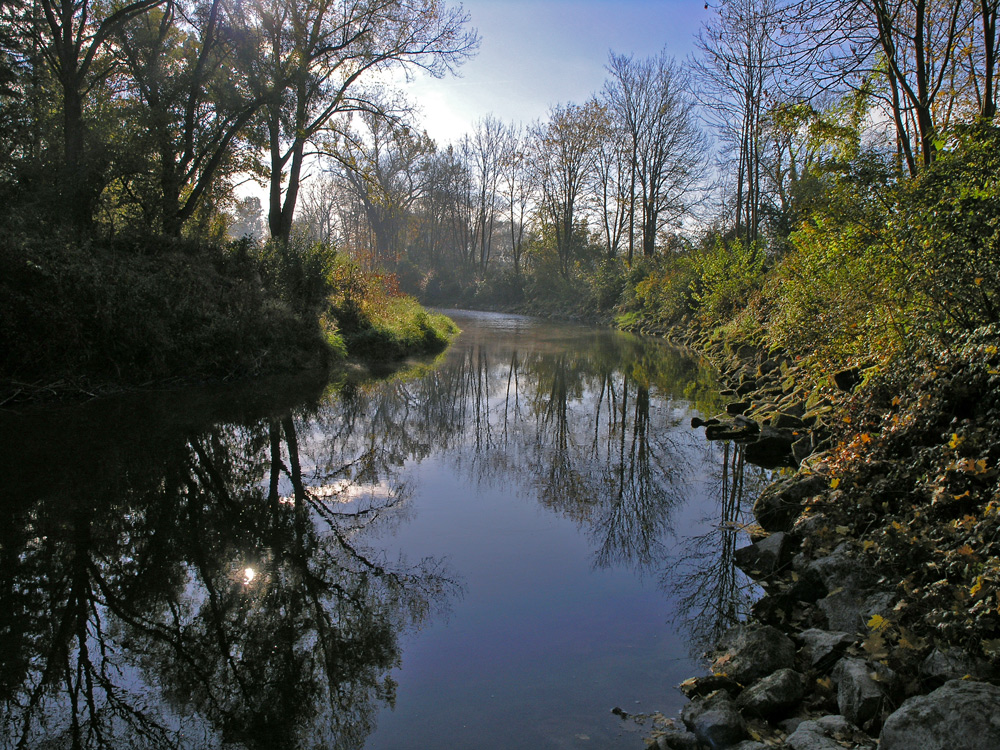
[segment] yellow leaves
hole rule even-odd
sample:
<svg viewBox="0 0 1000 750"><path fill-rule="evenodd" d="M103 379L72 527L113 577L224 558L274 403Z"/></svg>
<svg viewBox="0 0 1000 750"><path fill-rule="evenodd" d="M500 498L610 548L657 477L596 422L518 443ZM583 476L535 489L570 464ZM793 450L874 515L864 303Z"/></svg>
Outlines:
<svg viewBox="0 0 1000 750"><path fill-rule="evenodd" d="M983 587L983 576L979 575L976 580L976 581L973 585L969 590L970 597L976 598L978 594L982 591Z"/></svg>
<svg viewBox="0 0 1000 750"><path fill-rule="evenodd" d="M985 353L992 356L996 354L999 348L995 345L989 345L985 347Z"/></svg>
<svg viewBox="0 0 1000 750"><path fill-rule="evenodd" d="M979 556L973 548L969 544L965 544L957 549L956 552L960 555L967 558L971 561L977 561L979 558Z"/></svg>
<svg viewBox="0 0 1000 750"><path fill-rule="evenodd" d="M871 633L862 643L862 647L872 659L885 659L888 655L888 650L884 635L880 632L876 632Z"/></svg>
<svg viewBox="0 0 1000 750"><path fill-rule="evenodd" d="M842 536L848 535L851 531L851 527L840 525L842 526L836 526L835 529L836 533Z"/></svg>
<svg viewBox="0 0 1000 750"><path fill-rule="evenodd" d="M830 484L831 489L835 489L840 485L841 479L838 477L834 477L836 478L831 479Z"/></svg>
<svg viewBox="0 0 1000 750"><path fill-rule="evenodd" d="M947 467L948 470L960 472L976 476L980 476L988 472L988 468L986 459L981 459L975 460L971 458L964 458L950 463Z"/></svg>
<svg viewBox="0 0 1000 750"><path fill-rule="evenodd" d="M829 677L824 677L816 679L816 685L825 691L831 691L834 689L834 685L833 680Z"/></svg>
<svg viewBox="0 0 1000 750"><path fill-rule="evenodd" d="M869 629L876 632L880 632L889 627L891 623L880 615L876 614L869 619L867 625Z"/></svg>
<svg viewBox="0 0 1000 750"><path fill-rule="evenodd" d="M872 441L871 435L868 433L861 433L860 438L862 444L870 444Z"/></svg>
<svg viewBox="0 0 1000 750"><path fill-rule="evenodd" d="M973 280L976 286L981 286L985 278L981 277L977 277Z"/></svg>
<svg viewBox="0 0 1000 750"><path fill-rule="evenodd" d="M901 403L902 399L898 395L894 397L893 398L891 403L893 407L898 407Z"/></svg>
<svg viewBox="0 0 1000 750"><path fill-rule="evenodd" d="M872 540L863 540L862 545L863 551L867 552L873 550L878 551L878 546L876 542Z"/></svg>
<svg viewBox="0 0 1000 750"><path fill-rule="evenodd" d="M954 449L958 448L964 441L964 438L960 436L956 433L953 433L950 440L948 444L949 448Z"/></svg>

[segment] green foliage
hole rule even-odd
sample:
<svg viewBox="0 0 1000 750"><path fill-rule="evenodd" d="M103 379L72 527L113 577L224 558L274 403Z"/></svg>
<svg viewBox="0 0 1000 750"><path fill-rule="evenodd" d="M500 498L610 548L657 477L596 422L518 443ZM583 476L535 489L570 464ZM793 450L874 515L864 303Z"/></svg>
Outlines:
<svg viewBox="0 0 1000 750"><path fill-rule="evenodd" d="M640 320L657 329L664 329L679 322L692 309L691 286L696 279L694 266L686 255L678 253L658 258L647 258L633 264L625 277L626 286L621 307L622 313L618 323L624 327L641 327Z"/></svg>
<svg viewBox="0 0 1000 750"><path fill-rule="evenodd" d="M317 242L310 243L297 237L287 242L271 240L258 247L245 239L238 242L248 255L253 257L253 263L265 286L278 295L286 304L300 312L313 311L324 305L327 298L334 290L333 281L336 253L333 246Z"/></svg>
<svg viewBox="0 0 1000 750"><path fill-rule="evenodd" d="M691 299L697 306L697 314L703 322L719 321L727 318L746 305L763 284L766 258L764 251L755 243L747 244L739 240L716 239L713 243L695 253L691 259L694 272L694 279L691 284Z"/></svg>
<svg viewBox="0 0 1000 750"><path fill-rule="evenodd" d="M366 271L349 259L338 256L333 264L331 282L333 289L324 321L328 331L336 331L335 343L339 337L344 349L350 356L382 360L396 359L407 355L432 353L442 350L458 331L452 322L443 315L433 315L424 310L414 298L401 294L395 275Z"/></svg>
<svg viewBox="0 0 1000 750"><path fill-rule="evenodd" d="M984 123L959 129L935 162L904 190L901 202L901 220L893 228L912 257L912 282L936 314L938 327L958 326L969 330L1000 320L1000 128Z"/></svg>
<svg viewBox="0 0 1000 750"><path fill-rule="evenodd" d="M230 247L202 247L199 253L183 242L128 246L123 243L81 244L56 240L18 240L8 237L0 248L0 345L6 353L2 374L14 380L134 383L173 378L225 378L322 365L328 357L315 318L299 315L290 305L264 288Z"/></svg>

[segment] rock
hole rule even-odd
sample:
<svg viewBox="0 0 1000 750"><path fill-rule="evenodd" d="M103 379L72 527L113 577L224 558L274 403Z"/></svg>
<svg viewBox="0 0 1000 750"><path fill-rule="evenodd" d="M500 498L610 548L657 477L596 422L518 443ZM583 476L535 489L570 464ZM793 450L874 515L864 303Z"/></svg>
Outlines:
<svg viewBox="0 0 1000 750"><path fill-rule="evenodd" d="M722 652L713 662L713 672L727 675L743 685L747 685L780 669L794 667L795 646L786 635L772 626L764 625L737 625L725 634L720 641Z"/></svg>
<svg viewBox="0 0 1000 750"><path fill-rule="evenodd" d="M744 429L730 423L724 423L722 424L710 425L706 427L705 435L706 439L711 441L718 440L733 440L746 439L751 437Z"/></svg>
<svg viewBox="0 0 1000 750"><path fill-rule="evenodd" d="M692 732L675 729L666 729L656 738L656 746L657 750L699 750L699 743L697 738Z"/></svg>
<svg viewBox="0 0 1000 750"><path fill-rule="evenodd" d="M690 423L692 428L707 427L721 424L721 420L715 417L710 418L706 420L699 417L692 417Z"/></svg>
<svg viewBox="0 0 1000 750"><path fill-rule="evenodd" d="M977 681L952 680L928 695L910 698L897 710L888 717L881 732L879 746L881 750L995 750L1000 746L1000 687Z"/></svg>
<svg viewBox="0 0 1000 750"><path fill-rule="evenodd" d="M773 416L771 426L777 429L791 429L796 430L804 428L806 424L798 417L784 412L780 412Z"/></svg>
<svg viewBox="0 0 1000 750"><path fill-rule="evenodd" d="M866 589L872 586L877 579L873 571L859 562L851 553L851 545L846 542L841 544L829 555L815 559L807 566L810 570L814 571L830 591L840 587L848 587L852 589Z"/></svg>
<svg viewBox="0 0 1000 750"><path fill-rule="evenodd" d="M838 686L837 697L839 710L847 719L856 725L862 726L876 717L881 709L886 696L883 683L873 679L874 670L861 658L843 658L836 666L833 672L833 677Z"/></svg>
<svg viewBox="0 0 1000 750"><path fill-rule="evenodd" d="M729 403L726 407L726 412L731 416L743 415L751 406L751 402L746 401Z"/></svg>
<svg viewBox="0 0 1000 750"><path fill-rule="evenodd" d="M746 461L764 468L776 468L780 466L792 466L791 444L798 438L793 431L765 426L761 428L759 435L755 441L746 445L744 456Z"/></svg>
<svg viewBox="0 0 1000 750"><path fill-rule="evenodd" d="M768 375L776 371L780 371L780 362L774 359L768 359L760 364L757 370L758 377Z"/></svg>
<svg viewBox="0 0 1000 750"><path fill-rule="evenodd" d="M769 718L795 707L803 699L804 679L800 673L788 668L783 668L763 678L744 690L736 700L736 705L743 713L764 718Z"/></svg>
<svg viewBox="0 0 1000 750"><path fill-rule="evenodd" d="M798 639L803 644L802 653L804 661L809 668L825 671L831 668L842 655L845 650L857 640L856 636L846 632L815 629L809 629L798 634Z"/></svg>
<svg viewBox="0 0 1000 750"><path fill-rule="evenodd" d="M813 439L811 434L807 434L794 442L791 447L793 460L799 465L814 452L814 448Z"/></svg>
<svg viewBox="0 0 1000 750"><path fill-rule="evenodd" d="M950 648L943 651L936 649L932 651L920 666L919 674L924 681L936 687L951 679L960 679L966 676L970 676L975 679L992 679L996 673L990 664L958 648Z"/></svg>
<svg viewBox="0 0 1000 750"><path fill-rule="evenodd" d="M828 487L828 480L818 474L804 478L794 477L777 481L765 488L753 507L753 513L761 527L768 531L787 531L801 512L806 498L816 495Z"/></svg>
<svg viewBox="0 0 1000 750"><path fill-rule="evenodd" d="M733 420L735 424L746 431L751 434L756 434L760 432L760 425L754 420L742 415L736 415Z"/></svg>
<svg viewBox="0 0 1000 750"><path fill-rule="evenodd" d="M852 632L864 626L873 615L877 614L884 617L890 615L895 599L893 592L881 591L872 592L868 590L855 588L853 580L818 602L818 607L826 614L828 627L832 629Z"/></svg>
<svg viewBox="0 0 1000 750"><path fill-rule="evenodd" d="M728 750L767 750L767 746L762 743L757 742L753 740L745 740L733 746Z"/></svg>
<svg viewBox="0 0 1000 750"><path fill-rule="evenodd" d="M770 576L787 564L791 556L791 540L785 532L776 532L763 539L750 545L734 550L734 561L739 568L752 577L757 578L762 578Z"/></svg>
<svg viewBox="0 0 1000 750"><path fill-rule="evenodd" d="M731 695L739 693L742 688L736 681L729 677L721 675L708 675L687 679L678 686L682 693L689 699L699 696L704 696L722 689Z"/></svg>
<svg viewBox="0 0 1000 750"><path fill-rule="evenodd" d="M846 747L875 748L875 742L842 716L832 714L813 721L804 721L785 740L785 746L791 750L843 750L847 742ZM914 746L909 750L917 750L919 746Z"/></svg>
<svg viewBox="0 0 1000 750"><path fill-rule="evenodd" d="M833 374L832 379L837 388L848 393L852 392L861 381L860 369L857 367L851 367Z"/></svg>
<svg viewBox="0 0 1000 750"><path fill-rule="evenodd" d="M682 708L681 716L685 725L696 737L701 742L707 745L713 750L721 750L739 742L744 738L746 729L744 721L733 702L723 693L717 693L712 696L690 702Z"/></svg>

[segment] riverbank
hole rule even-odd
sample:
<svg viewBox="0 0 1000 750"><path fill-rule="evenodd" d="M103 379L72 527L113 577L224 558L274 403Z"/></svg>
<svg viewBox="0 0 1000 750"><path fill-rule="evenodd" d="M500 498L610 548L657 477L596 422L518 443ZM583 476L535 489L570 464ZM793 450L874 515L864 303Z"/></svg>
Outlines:
<svg viewBox="0 0 1000 750"><path fill-rule="evenodd" d="M680 686L690 700L678 720L660 725L649 741L657 747L690 750L701 746L755 750L766 747L818 750L853 747L944 749L999 747L1000 665L1000 493L997 468L1000 457L1000 331L994 325L961 336L947 349L927 350L896 362L891 370L852 368L836 372L816 372L782 353L738 347L691 328L670 338L708 356L720 369L732 400L727 412L705 425L708 436L743 441L748 459L787 467L754 505L753 544L737 552L738 564L766 590L748 622L736 627L714 649L710 676L692 678Z"/></svg>
<svg viewBox="0 0 1000 750"><path fill-rule="evenodd" d="M124 391L243 380L276 374L331 370L352 360L387 361L442 351L458 331L446 317L427 313L414 299L399 293L391 278L365 272L326 246L261 246L243 242L216 244L159 238L97 243L7 238L0 246L0 349L6 353L0 366L0 406L29 401L89 398Z"/></svg>

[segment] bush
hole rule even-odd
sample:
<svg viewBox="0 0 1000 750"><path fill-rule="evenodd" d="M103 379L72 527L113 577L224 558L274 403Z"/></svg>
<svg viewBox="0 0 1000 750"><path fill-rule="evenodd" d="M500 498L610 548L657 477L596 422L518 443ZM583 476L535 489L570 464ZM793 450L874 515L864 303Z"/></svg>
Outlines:
<svg viewBox="0 0 1000 750"><path fill-rule="evenodd" d="M14 380L71 381L133 383L174 378L224 378L322 365L328 355L316 318L300 314L292 305L271 293L230 255L230 248L204 245L200 254L168 243L152 249L138 245L131 248L118 243L82 244L56 240L6 240L0 248L0 345L6 353L2 374Z"/></svg>
<svg viewBox="0 0 1000 750"><path fill-rule="evenodd" d="M698 317L706 323L725 321L748 304L752 296L760 290L764 281L766 255L756 243L746 244L740 240L729 240L717 239L709 245L694 253L691 259L694 278L690 285L691 299L695 305Z"/></svg>
<svg viewBox="0 0 1000 750"><path fill-rule="evenodd" d="M950 140L950 145L929 168L904 190L900 201L901 220L893 226L913 268L911 279L923 297L927 308L934 311L936 334L941 335L954 325L967 330L1000 321L1000 127L983 123L960 128Z"/></svg>

